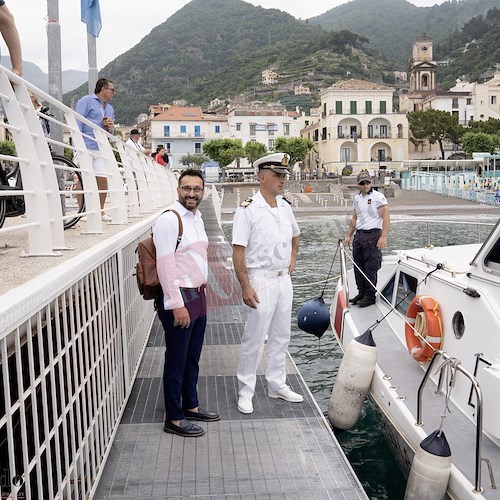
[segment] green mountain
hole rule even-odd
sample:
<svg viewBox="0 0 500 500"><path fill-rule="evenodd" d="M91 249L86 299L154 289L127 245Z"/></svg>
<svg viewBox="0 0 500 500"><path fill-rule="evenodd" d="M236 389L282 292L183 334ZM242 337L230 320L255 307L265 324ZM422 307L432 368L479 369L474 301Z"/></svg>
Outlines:
<svg viewBox="0 0 500 500"><path fill-rule="evenodd" d="M476 16L466 23L460 32L453 33L445 40L436 46L436 53L440 60L450 60L450 65L438 67L438 80L440 87L448 88L454 85L457 77L465 77L472 81L480 81L493 75L487 73L500 62L500 8L489 10L485 16Z"/></svg>
<svg viewBox="0 0 500 500"><path fill-rule="evenodd" d="M318 91L340 78L351 77L381 81L383 72L391 69L391 65L363 49L365 40L352 33L332 34L279 10L257 7L240 0L193 0L156 28L138 44L103 68L100 74L113 80L118 91L113 103L118 122L132 123L139 113L146 111L151 103L168 102L178 99L186 99L193 104L206 105L214 98L232 97L247 91L254 99L275 100L282 98L293 106L293 85L301 84L310 86L313 93L313 103ZM273 68L280 76L278 85L266 86L261 85L261 72L267 68ZM87 93L84 85L65 97L65 101L71 104L77 98Z"/></svg>
<svg viewBox="0 0 500 500"><path fill-rule="evenodd" d="M425 31L435 43L443 42L454 32L461 30L462 26L474 16L486 14L488 10L498 6L498 0L453 0L429 7L417 7L405 0L352 0L352 1L332 9L325 13L309 20L310 24L319 25L324 29L338 31L344 29L366 36L370 40L369 47L383 54L389 59L398 63L401 70L406 70L411 53L413 42Z"/></svg>
<svg viewBox="0 0 500 500"><path fill-rule="evenodd" d="M240 97L247 100L279 101L291 108L299 105L305 110L319 103L319 92L340 79L352 78L390 83L393 69L407 70L413 41L426 31L434 42L435 59L453 58L453 65L438 69L448 85L463 74L477 75L500 60L498 31L493 30L495 12L490 10L488 25L484 19L472 20L498 4L498 0L455 0L431 7L416 7L405 0L353 0L311 20L301 21L282 11L254 6L241 0L193 0L164 22L156 27L140 43L108 64L99 74L114 80L118 92L113 102L118 122L132 124L140 113L146 112L150 104L185 99L191 104L205 106L213 99ZM277 84L263 85L261 81L262 71L269 68L279 75ZM87 86L83 85L65 96L65 102L72 106L77 99L87 93ZM294 96L293 87L300 84L309 87L312 95ZM478 40L482 40L480 52L475 51Z"/></svg>

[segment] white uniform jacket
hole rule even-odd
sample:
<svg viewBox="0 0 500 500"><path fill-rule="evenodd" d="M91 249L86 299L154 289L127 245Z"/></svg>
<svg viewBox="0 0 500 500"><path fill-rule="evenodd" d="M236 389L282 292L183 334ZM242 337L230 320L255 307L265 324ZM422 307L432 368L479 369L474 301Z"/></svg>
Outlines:
<svg viewBox="0 0 500 500"><path fill-rule="evenodd" d="M290 205L281 195L276 198L277 207L273 208L267 203L260 191L252 197L252 201L245 207L241 206L237 208L234 218L232 244L246 247L245 256L246 264L248 271L260 269L272 271L280 271L287 268L290 264L292 248L292 237L299 236L300 231Z"/></svg>

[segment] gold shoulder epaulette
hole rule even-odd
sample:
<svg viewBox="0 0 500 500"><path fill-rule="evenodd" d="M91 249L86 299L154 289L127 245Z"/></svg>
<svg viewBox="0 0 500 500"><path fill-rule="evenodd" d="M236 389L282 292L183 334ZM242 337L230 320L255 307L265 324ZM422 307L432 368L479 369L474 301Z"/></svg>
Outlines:
<svg viewBox="0 0 500 500"><path fill-rule="evenodd" d="M250 197L246 198L240 205L241 207L245 208L254 200Z"/></svg>

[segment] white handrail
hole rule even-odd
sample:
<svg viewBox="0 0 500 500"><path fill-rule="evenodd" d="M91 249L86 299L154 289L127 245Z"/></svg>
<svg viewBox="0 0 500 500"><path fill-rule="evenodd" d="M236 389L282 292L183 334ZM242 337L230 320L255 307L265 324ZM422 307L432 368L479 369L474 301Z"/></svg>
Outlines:
<svg viewBox="0 0 500 500"><path fill-rule="evenodd" d="M9 221L9 227L0 228L0 234L15 231L28 233L28 246L24 253L29 256L58 255L58 250L66 247L63 226L63 210L61 199L64 194L64 184L58 177L64 178L64 171L57 168L52 161L50 146L62 146L61 142L45 137L39 117L31 103L30 92L36 95L38 99L47 103L51 111L60 110L63 122L49 116L51 127L60 127L71 135L71 144L63 144L76 154L85 198L85 219L80 226L85 228L84 233L101 233L103 229L97 184L92 165L93 156L103 157L105 165L105 176L108 180L106 212L111 216L113 223L124 224L132 217L142 216L165 206L175 193L176 182L174 174L158 164L149 157L137 151L133 151L120 140L79 115L73 110L0 65L0 97L8 122L0 125L11 134L15 145L22 179L27 221L20 218ZM78 120L92 127L98 147L97 151L89 151L85 145L84 138L78 127ZM0 203L12 196L11 192L0 190Z"/></svg>

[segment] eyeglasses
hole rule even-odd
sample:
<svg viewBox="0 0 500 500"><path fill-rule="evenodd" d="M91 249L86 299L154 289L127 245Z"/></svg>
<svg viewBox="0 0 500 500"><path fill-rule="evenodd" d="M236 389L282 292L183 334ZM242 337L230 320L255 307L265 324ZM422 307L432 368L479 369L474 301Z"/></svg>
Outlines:
<svg viewBox="0 0 500 500"><path fill-rule="evenodd" d="M116 89L114 88L106 87L107 90L110 90L114 93L116 93Z"/></svg>
<svg viewBox="0 0 500 500"><path fill-rule="evenodd" d="M371 184L371 181L362 181L358 184L362 186Z"/></svg>
<svg viewBox="0 0 500 500"><path fill-rule="evenodd" d="M180 189L183 193L188 194L192 191L196 194L198 194L202 192L204 188L203 188L199 186L194 187L186 186L181 186Z"/></svg>

